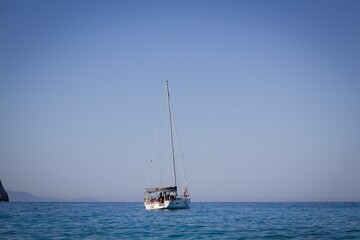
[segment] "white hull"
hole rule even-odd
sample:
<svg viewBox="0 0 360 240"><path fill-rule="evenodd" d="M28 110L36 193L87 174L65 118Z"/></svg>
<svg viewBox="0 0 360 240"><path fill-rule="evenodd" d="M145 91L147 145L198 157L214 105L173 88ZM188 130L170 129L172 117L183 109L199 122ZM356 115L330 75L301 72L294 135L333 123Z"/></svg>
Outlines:
<svg viewBox="0 0 360 240"><path fill-rule="evenodd" d="M178 199L170 200L165 200L164 203L156 202L145 202L144 204L146 208L146 210L150 210L169 209L188 209L190 206L190 198L176 198Z"/></svg>

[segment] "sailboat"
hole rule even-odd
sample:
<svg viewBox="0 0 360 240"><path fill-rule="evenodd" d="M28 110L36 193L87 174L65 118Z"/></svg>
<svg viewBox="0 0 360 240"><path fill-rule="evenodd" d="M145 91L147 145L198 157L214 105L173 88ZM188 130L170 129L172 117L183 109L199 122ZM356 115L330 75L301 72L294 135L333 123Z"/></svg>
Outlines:
<svg viewBox="0 0 360 240"><path fill-rule="evenodd" d="M183 190L181 194L178 194L178 190L176 172L175 156L174 141L174 126L172 116L172 111L170 99L169 86L167 79L166 84L167 100L169 121L170 135L171 148L172 162L174 182L174 185L157 186L155 187L145 188L144 195L144 205L147 210L166 209L186 209L190 207L190 197L187 184L185 178L185 185ZM184 168L183 170L184 176L185 176Z"/></svg>

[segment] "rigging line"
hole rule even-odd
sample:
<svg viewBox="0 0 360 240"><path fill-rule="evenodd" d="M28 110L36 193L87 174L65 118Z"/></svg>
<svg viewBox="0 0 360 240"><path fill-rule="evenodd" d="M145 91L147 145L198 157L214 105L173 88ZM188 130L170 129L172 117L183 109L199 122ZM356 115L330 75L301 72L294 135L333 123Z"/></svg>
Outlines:
<svg viewBox="0 0 360 240"><path fill-rule="evenodd" d="M174 121L174 126L175 134L177 142L177 144L180 156L180 161L182 169L183 176L185 184L186 187L187 185L187 180L185 172L184 161L184 156L182 152L180 143L179 138L179 136L176 125L176 121Z"/></svg>
<svg viewBox="0 0 360 240"><path fill-rule="evenodd" d="M161 109L161 113L159 121L158 130L157 149L156 148L157 152L158 164L158 172L159 176L157 184L161 186L163 186L166 179L166 175L165 177L163 173L164 164L164 160L166 160L167 159L163 156L164 154L162 147L162 143L160 139L163 135L164 134L163 130L163 119L165 114L164 113L164 108L163 110L164 105L162 105ZM155 155L155 150L154 153Z"/></svg>
<svg viewBox="0 0 360 240"><path fill-rule="evenodd" d="M150 182L152 170L153 159L151 159L150 161L149 170L148 168L148 173L147 186L150 186Z"/></svg>
<svg viewBox="0 0 360 240"><path fill-rule="evenodd" d="M148 173L148 178L147 182L148 186L149 186L152 175L152 168L155 158L156 158L155 153L158 148L159 150L159 138L161 125L161 121L163 117L163 107L160 107L158 122L155 136L154 140L154 144L153 148L152 155L150 162ZM160 154L159 152L160 177L162 178L162 174L161 167L161 159ZM162 180L161 178L161 183L162 181Z"/></svg>
<svg viewBox="0 0 360 240"><path fill-rule="evenodd" d="M162 116L162 109L160 109L159 118L158 124L156 132L155 141L154 148L153 146L152 158L156 157L155 156L155 152L158 147L159 143L160 128Z"/></svg>

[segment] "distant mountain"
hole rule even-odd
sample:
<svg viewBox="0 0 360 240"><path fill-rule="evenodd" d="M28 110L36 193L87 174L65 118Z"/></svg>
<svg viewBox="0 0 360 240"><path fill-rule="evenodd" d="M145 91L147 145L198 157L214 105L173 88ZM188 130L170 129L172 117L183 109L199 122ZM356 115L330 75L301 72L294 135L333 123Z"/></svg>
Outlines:
<svg viewBox="0 0 360 240"><path fill-rule="evenodd" d="M81 198L69 200L60 199L56 198L42 197L36 196L29 193L28 192L14 191L7 190L9 197L10 202L100 202L100 201L94 198Z"/></svg>
<svg viewBox="0 0 360 240"><path fill-rule="evenodd" d="M31 194L26 192L14 191L7 190L9 197L10 202L60 202L64 200L54 198L42 197L35 196Z"/></svg>
<svg viewBox="0 0 360 240"><path fill-rule="evenodd" d="M97 199L88 197L84 197L86 198L81 198L73 199L67 202L101 202Z"/></svg>

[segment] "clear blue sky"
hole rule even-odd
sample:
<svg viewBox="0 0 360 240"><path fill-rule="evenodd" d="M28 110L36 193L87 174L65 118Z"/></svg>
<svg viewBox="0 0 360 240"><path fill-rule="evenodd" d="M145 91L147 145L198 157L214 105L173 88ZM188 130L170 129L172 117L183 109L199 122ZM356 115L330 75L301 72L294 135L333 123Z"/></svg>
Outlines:
<svg viewBox="0 0 360 240"><path fill-rule="evenodd" d="M30 192L36 195L65 198L92 197L105 201L143 201L143 188L147 183L149 160L152 154L166 73L171 85L175 113L182 142L190 191L195 201L360 201L360 1L93 1L8 1L0 0L0 178L7 189Z"/></svg>

